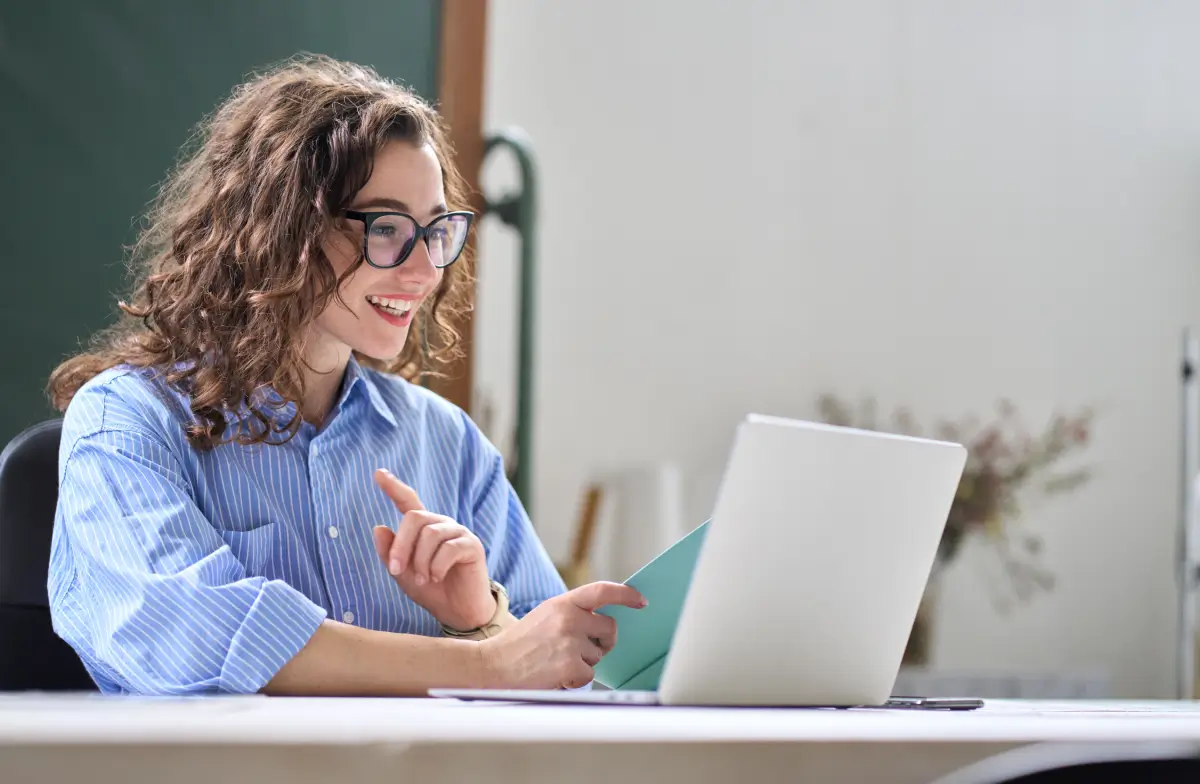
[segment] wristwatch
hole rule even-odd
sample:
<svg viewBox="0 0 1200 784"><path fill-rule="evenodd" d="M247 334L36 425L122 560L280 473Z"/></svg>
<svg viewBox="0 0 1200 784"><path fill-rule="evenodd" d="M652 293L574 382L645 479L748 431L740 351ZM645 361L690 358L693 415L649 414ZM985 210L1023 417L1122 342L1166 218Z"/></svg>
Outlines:
<svg viewBox="0 0 1200 784"><path fill-rule="evenodd" d="M482 640L494 636L501 631L507 620L511 619L509 612L509 601L506 589L498 582L490 579L489 583L492 594L496 601L496 610L491 619L482 626L469 630L458 630L441 623L441 630L444 636L450 637Z"/></svg>

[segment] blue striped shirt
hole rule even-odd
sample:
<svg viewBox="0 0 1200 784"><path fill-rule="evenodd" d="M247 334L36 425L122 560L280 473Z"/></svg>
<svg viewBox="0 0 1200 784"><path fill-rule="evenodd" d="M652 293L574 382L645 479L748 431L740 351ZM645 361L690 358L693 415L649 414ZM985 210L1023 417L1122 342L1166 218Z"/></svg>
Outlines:
<svg viewBox="0 0 1200 784"><path fill-rule="evenodd" d="M104 372L83 387L66 410L59 460L60 489L47 582L55 631L74 648L102 692L152 694L258 691L301 649L326 617L376 630L431 635L441 633L437 620L403 594L373 549L372 526L396 526L401 515L373 479L374 469L385 467L416 490L428 510L450 516L476 533L484 544L490 574L509 590L512 614L519 617L565 588L505 475L501 456L463 411L423 388L361 366L352 359L328 424L319 431L306 421L291 442L274 445L223 444L210 451L197 451L187 443L183 426L192 419L185 396L166 387L152 371L118 368ZM280 414L286 422L295 408L291 405Z"/></svg>

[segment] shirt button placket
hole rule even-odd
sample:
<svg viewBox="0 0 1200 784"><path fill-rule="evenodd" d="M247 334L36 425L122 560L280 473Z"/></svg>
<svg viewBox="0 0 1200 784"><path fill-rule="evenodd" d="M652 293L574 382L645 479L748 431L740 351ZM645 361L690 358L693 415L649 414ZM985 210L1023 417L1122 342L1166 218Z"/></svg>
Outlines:
<svg viewBox="0 0 1200 784"><path fill-rule="evenodd" d="M327 547L322 548L323 571L325 578L325 592L335 612L340 603L344 606L346 597L341 595L340 585L336 577L340 572L339 565L341 561L342 548L339 542L340 530L335 522L331 522L326 526ZM335 499L328 497L324 491L327 486L325 472L320 469L318 459L324 451L321 445L312 442L309 451L309 472L313 509L318 520L335 520L332 507L336 506ZM340 618L344 623L351 624L356 620L354 613L347 609L341 612Z"/></svg>

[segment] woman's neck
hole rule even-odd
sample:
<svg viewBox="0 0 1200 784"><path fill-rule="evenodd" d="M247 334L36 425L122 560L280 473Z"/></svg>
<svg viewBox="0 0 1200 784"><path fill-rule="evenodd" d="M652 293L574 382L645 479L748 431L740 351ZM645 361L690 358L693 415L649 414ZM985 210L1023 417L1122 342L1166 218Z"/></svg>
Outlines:
<svg viewBox="0 0 1200 784"><path fill-rule="evenodd" d="M326 422L332 409L341 386L351 353L347 345L316 347L306 353L305 360L308 366L305 370L305 390L300 406L303 419L320 427Z"/></svg>

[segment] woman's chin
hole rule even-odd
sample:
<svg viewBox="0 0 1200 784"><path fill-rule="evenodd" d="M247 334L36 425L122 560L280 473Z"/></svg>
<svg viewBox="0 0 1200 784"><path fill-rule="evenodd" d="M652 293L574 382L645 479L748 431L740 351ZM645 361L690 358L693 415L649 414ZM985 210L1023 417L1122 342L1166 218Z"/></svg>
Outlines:
<svg viewBox="0 0 1200 784"><path fill-rule="evenodd" d="M397 359L401 354L405 346L405 340L394 337L383 340L365 341L354 347L356 353L382 363L389 363ZM407 338L407 331L403 337Z"/></svg>

